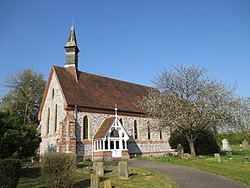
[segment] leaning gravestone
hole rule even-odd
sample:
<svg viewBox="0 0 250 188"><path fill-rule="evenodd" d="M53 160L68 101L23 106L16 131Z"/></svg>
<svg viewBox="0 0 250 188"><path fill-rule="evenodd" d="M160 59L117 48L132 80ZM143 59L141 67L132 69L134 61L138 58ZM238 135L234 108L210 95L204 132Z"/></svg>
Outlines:
<svg viewBox="0 0 250 188"><path fill-rule="evenodd" d="M129 175L128 164L126 161L119 161L118 166L118 173L119 177L124 178L128 178Z"/></svg>
<svg viewBox="0 0 250 188"><path fill-rule="evenodd" d="M214 155L215 159L215 161L220 162L221 162L220 154L219 153L215 153Z"/></svg>
<svg viewBox="0 0 250 188"><path fill-rule="evenodd" d="M103 162L99 162L95 161L93 163L93 174L96 174L100 176L100 177L104 176L104 166Z"/></svg>
<svg viewBox="0 0 250 188"><path fill-rule="evenodd" d="M227 139L223 139L222 142L222 147L221 151L231 152L232 150Z"/></svg>
<svg viewBox="0 0 250 188"><path fill-rule="evenodd" d="M242 143L242 148L244 149L248 149L249 145L247 140L244 140Z"/></svg>
<svg viewBox="0 0 250 188"><path fill-rule="evenodd" d="M100 186L100 179L99 175L95 174L91 174L91 188L99 188Z"/></svg>

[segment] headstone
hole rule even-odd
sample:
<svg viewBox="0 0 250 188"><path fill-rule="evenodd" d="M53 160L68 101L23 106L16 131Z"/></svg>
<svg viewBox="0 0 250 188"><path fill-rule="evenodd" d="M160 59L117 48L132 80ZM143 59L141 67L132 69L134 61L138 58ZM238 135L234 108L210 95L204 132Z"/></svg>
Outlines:
<svg viewBox="0 0 250 188"><path fill-rule="evenodd" d="M192 155L188 153L184 153L180 155L181 158L186 160L193 159Z"/></svg>
<svg viewBox="0 0 250 188"><path fill-rule="evenodd" d="M247 140L244 140L242 143L242 148L244 149L248 149L249 145Z"/></svg>
<svg viewBox="0 0 250 188"><path fill-rule="evenodd" d="M95 162L97 161L93 162L93 174L96 174L100 176L100 177L104 176L104 166L103 162Z"/></svg>
<svg viewBox="0 0 250 188"><path fill-rule="evenodd" d="M112 188L111 183L111 181L109 180L105 180L104 183L104 188Z"/></svg>
<svg viewBox="0 0 250 188"><path fill-rule="evenodd" d="M221 162L220 154L219 153L215 153L214 155L215 159L215 161L220 162Z"/></svg>
<svg viewBox="0 0 250 188"><path fill-rule="evenodd" d="M184 152L183 146L180 144L178 144L177 149L176 149L178 154L183 154Z"/></svg>
<svg viewBox="0 0 250 188"><path fill-rule="evenodd" d="M232 150L227 139L223 139L222 142L222 147L221 151L231 152Z"/></svg>
<svg viewBox="0 0 250 188"><path fill-rule="evenodd" d="M119 161L118 166L118 173L119 177L124 178L128 178L129 174L128 163L125 161Z"/></svg>
<svg viewBox="0 0 250 188"><path fill-rule="evenodd" d="M100 179L99 175L95 174L91 174L91 188L99 188L100 186Z"/></svg>

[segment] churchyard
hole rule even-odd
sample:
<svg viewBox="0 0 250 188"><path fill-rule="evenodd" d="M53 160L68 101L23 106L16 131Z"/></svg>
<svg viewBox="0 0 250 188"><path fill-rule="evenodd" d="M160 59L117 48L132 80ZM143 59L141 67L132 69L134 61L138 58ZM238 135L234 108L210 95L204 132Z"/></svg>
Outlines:
<svg viewBox="0 0 250 188"><path fill-rule="evenodd" d="M173 164L184 165L199 169L205 171L224 176L230 179L250 185L250 181L249 177L250 173L250 151L249 147L246 149L239 145L232 145L231 147L232 151L228 153L227 152L223 152L220 154L221 162L219 162L215 159L214 155L201 155L194 159L184 159L180 157L167 156L157 157L139 157L132 160L146 160L164 162ZM104 187L105 180L110 180L111 185L114 187L146 187L177 187L175 183L168 179L155 172L149 170L137 168L129 166L128 169L128 178L123 178L119 177L119 173L118 165L104 166L104 175L100 177L100 187ZM22 166L22 170L18 188L31 187L45 187L45 183L40 174L40 164L38 163L31 164L29 161L23 161ZM75 180L74 187L91 187L91 175L95 167L93 166L100 166L99 164L95 165L90 161L86 161L84 162L78 163L78 167L75 174Z"/></svg>
<svg viewBox="0 0 250 188"><path fill-rule="evenodd" d="M227 153L228 152L223 152L220 154L221 162L216 161L214 155L203 155L197 156L197 158L193 160L194 159L184 159L180 157L165 156L163 157L140 157L136 159L138 160L148 160L153 161L164 162L174 164L183 165L195 168L215 174L227 177L227 178L250 185L250 148L248 147L247 149L243 149L243 147L239 145L231 145L231 147L232 151Z"/></svg>
<svg viewBox="0 0 250 188"><path fill-rule="evenodd" d="M103 188L106 180L110 180L112 186L116 188L130 188L128 187L139 188L143 187L145 188L158 187L175 188L177 187L175 183L169 179L166 178L155 172L148 170L133 167L129 167L129 174L128 178L120 178L118 175L118 166L111 165L104 168L104 172L105 172L104 176L100 177L100 187ZM19 182L17 188L25 188L29 187L42 188L46 188L45 183L43 179L40 174L40 167L39 163L30 164L30 161L22 161L22 170ZM85 188L91 187L91 179L90 181L92 170L92 166L93 168L92 162L88 161L79 163L75 175L75 179L74 188Z"/></svg>

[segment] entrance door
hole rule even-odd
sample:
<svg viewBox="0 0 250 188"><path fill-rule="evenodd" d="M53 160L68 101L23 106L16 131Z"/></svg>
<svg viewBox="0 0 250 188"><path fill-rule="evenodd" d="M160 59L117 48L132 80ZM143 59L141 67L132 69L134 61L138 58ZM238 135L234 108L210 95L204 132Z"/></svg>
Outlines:
<svg viewBox="0 0 250 188"><path fill-rule="evenodd" d="M119 140L111 140L110 143L111 154L112 158L122 157L122 152L120 146L119 148L120 144L119 146Z"/></svg>

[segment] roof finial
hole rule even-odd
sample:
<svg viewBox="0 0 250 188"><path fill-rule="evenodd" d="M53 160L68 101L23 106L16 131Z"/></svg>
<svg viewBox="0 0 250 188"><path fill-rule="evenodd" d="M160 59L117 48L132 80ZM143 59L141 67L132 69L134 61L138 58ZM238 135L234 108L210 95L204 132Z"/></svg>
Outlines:
<svg viewBox="0 0 250 188"><path fill-rule="evenodd" d="M118 115L117 117L117 104L115 102L115 117L117 120Z"/></svg>
<svg viewBox="0 0 250 188"><path fill-rule="evenodd" d="M72 27L76 26L75 25L75 21L73 16L72 18Z"/></svg>

